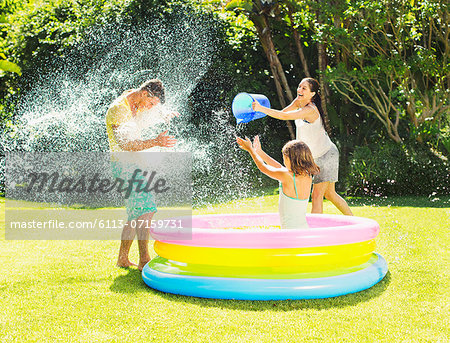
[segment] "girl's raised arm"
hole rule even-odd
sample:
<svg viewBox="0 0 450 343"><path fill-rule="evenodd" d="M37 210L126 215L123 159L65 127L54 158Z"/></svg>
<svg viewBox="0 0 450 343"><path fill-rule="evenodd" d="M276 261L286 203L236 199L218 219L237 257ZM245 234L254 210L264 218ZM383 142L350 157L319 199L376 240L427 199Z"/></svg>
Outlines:
<svg viewBox="0 0 450 343"><path fill-rule="evenodd" d="M258 134L254 139L253 143L253 147L254 147L256 152L263 160L267 164L276 168L282 168L283 166L277 161L263 151L260 142Z"/></svg>
<svg viewBox="0 0 450 343"><path fill-rule="evenodd" d="M248 138L244 139L237 137L236 136L236 140L240 148L250 153L251 157L258 168L261 172L270 177L277 180L282 181L286 178L287 173L287 169L283 167L279 168L269 165L264 163L263 159L257 153L251 142Z"/></svg>

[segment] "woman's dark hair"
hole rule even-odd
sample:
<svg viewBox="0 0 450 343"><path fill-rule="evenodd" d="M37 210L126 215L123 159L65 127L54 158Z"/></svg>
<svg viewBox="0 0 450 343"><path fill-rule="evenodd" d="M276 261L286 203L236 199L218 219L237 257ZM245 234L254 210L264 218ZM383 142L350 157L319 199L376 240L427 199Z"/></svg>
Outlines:
<svg viewBox="0 0 450 343"><path fill-rule="evenodd" d="M312 101L315 105L319 111L325 130L330 137L331 135L331 129L327 115L323 112L320 94L319 93L320 89L320 85L318 81L316 79L312 78L306 78L301 81L307 81L310 86L311 91L316 93L312 99Z"/></svg>
<svg viewBox="0 0 450 343"><path fill-rule="evenodd" d="M291 169L294 174L299 175L304 175L304 174L312 176L317 174L320 172L320 168L315 164L312 154L307 144L299 140L292 140L287 142L282 149L282 153L289 159L291 165Z"/></svg>
<svg viewBox="0 0 450 343"><path fill-rule="evenodd" d="M158 98L162 104L165 102L165 92L163 84L159 79L152 79L145 82L140 86L139 90L144 90L148 92L150 96L154 96Z"/></svg>

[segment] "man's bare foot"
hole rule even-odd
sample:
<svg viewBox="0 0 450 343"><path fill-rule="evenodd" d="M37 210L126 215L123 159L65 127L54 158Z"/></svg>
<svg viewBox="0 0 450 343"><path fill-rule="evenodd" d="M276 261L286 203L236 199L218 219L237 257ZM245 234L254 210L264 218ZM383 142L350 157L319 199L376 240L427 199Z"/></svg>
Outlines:
<svg viewBox="0 0 450 343"><path fill-rule="evenodd" d="M118 259L116 266L122 268L136 267L138 265L136 264L131 262L127 259Z"/></svg>
<svg viewBox="0 0 450 343"><path fill-rule="evenodd" d="M144 267L151 259L149 258L147 259L141 260L139 263L138 268L141 272L142 271Z"/></svg>

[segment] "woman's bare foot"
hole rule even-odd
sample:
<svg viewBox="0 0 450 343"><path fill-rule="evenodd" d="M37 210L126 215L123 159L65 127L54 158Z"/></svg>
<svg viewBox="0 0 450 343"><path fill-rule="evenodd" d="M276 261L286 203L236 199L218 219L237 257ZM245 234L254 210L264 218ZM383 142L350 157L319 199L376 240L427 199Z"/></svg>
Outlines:
<svg viewBox="0 0 450 343"><path fill-rule="evenodd" d="M122 268L136 267L138 265L136 264L131 262L127 259L118 259L116 266Z"/></svg>

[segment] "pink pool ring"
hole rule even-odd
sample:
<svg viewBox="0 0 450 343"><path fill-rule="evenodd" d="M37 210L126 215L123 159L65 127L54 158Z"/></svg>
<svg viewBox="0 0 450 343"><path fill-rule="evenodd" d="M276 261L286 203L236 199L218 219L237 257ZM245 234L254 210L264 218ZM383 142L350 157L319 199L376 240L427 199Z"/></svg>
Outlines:
<svg viewBox="0 0 450 343"><path fill-rule="evenodd" d="M224 248L258 248L262 249L279 248L296 248L340 245L363 242L374 239L379 234L379 224L374 220L360 217L336 215L312 214L307 214L308 229L280 229L279 213L258 213L256 214L217 214L193 216L192 223L187 223L184 230L168 230L164 228L151 228L151 235L154 240L165 243L189 246Z"/></svg>

